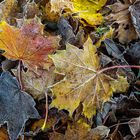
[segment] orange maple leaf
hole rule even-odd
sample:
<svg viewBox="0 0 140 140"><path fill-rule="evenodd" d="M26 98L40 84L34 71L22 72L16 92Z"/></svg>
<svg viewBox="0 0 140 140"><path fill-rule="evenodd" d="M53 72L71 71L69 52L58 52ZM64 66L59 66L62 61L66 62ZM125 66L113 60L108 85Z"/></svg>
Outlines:
<svg viewBox="0 0 140 140"><path fill-rule="evenodd" d="M59 38L56 36L52 36L44 37L43 34L43 27L38 23L34 20L30 21L32 22L27 23L20 28L21 29L11 26L4 21L3 20L0 24L0 49L5 51L3 55L7 58L9 59L20 60L25 64L28 66L35 66L39 67L40 66L42 67L48 61L47 59L47 55L54 51L55 49L58 45Z"/></svg>

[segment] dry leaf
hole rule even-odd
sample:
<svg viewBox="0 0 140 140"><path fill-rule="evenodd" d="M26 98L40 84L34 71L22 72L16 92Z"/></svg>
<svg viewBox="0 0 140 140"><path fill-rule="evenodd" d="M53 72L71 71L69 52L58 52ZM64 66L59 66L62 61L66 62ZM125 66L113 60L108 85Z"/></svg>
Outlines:
<svg viewBox="0 0 140 140"><path fill-rule="evenodd" d="M65 9L73 9L73 5L71 1L70 3L70 0L49 0L51 1L47 3L45 8L47 19L51 21L58 21L59 17L62 15L62 11Z"/></svg>
<svg viewBox="0 0 140 140"><path fill-rule="evenodd" d="M17 0L3 0L5 1L1 2L2 9L1 14L1 19L4 20L8 21L8 23L11 23L13 19L13 18L15 15L18 9L17 2Z"/></svg>
<svg viewBox="0 0 140 140"><path fill-rule="evenodd" d="M18 60L20 60L25 64L30 67L43 67L48 63L47 56L51 51L52 53L57 46L59 41L59 38L55 36L52 36L44 37L42 33L43 32L42 23L41 25L38 21L32 20L30 22L24 25L23 26L21 29L16 28L9 25L5 22L4 21L0 23L0 49L5 51L3 55L9 59Z"/></svg>
<svg viewBox="0 0 140 140"><path fill-rule="evenodd" d="M70 113L71 116L74 111L79 105L81 102L83 105L83 113L87 118L91 118L95 113L96 109L100 109L102 107L103 103L110 99L114 91L123 91L127 89L128 85L126 78L120 78L116 79L116 80L103 73L100 73L99 68L100 70L99 58L96 52L96 46L93 46L91 39L88 39L86 43L84 45L84 50L76 48L76 47L69 44L67 44L66 50L61 51L57 51L57 53L56 54L51 56L56 68L56 72L65 75L65 78L61 81L52 86L51 88L54 95L54 99L51 105L59 108L60 109L67 109ZM123 86L117 86L120 85L119 81L121 80L124 79L122 83L121 84ZM115 87L116 85L117 89Z"/></svg>
<svg viewBox="0 0 140 140"><path fill-rule="evenodd" d="M129 11L130 11L133 23L139 37L140 37L140 24L139 26L140 21L139 16L140 18L140 1L138 0L133 4L133 5L129 7Z"/></svg>
<svg viewBox="0 0 140 140"><path fill-rule="evenodd" d="M24 89L33 96L33 97L38 99L46 95L44 94L47 88L47 86L52 85L54 81L54 77L53 68L52 68L48 70L43 69L45 70L41 69L33 70L29 70L25 73L23 73L22 78L24 85Z"/></svg>
<svg viewBox="0 0 140 140"><path fill-rule="evenodd" d="M129 121L129 123L128 123L132 134L135 136L136 136L136 133L137 135L140 131L140 117L136 118L134 118Z"/></svg>
<svg viewBox="0 0 140 140"><path fill-rule="evenodd" d="M110 21L114 21L114 23L117 23L119 25L117 29L115 30L116 38L118 38L121 43L126 43L131 41L135 39L137 39L137 37L138 37L134 27L131 20L131 16L129 10L129 6L132 5L134 0L132 1L128 0L124 0L124 3L123 3L119 1L114 4L110 6L112 10L111 14L108 17Z"/></svg>

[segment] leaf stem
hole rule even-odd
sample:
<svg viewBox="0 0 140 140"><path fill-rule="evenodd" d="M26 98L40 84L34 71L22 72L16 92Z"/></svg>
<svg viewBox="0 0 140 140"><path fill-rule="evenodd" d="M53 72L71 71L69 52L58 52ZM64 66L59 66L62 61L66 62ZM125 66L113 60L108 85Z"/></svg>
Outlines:
<svg viewBox="0 0 140 140"><path fill-rule="evenodd" d="M45 129L48 117L48 109L49 111L48 104L48 98L47 91L45 92L46 100L46 113L44 122L42 127L41 128L42 131L46 130Z"/></svg>
<svg viewBox="0 0 140 140"><path fill-rule="evenodd" d="M140 66L136 65L114 65L116 66L107 67L102 69L97 72L99 74L103 73L104 72L112 69L121 68L133 68L140 69Z"/></svg>
<svg viewBox="0 0 140 140"><path fill-rule="evenodd" d="M23 90L23 86L22 77L22 61L20 59L18 69L18 79L20 86L21 90Z"/></svg>

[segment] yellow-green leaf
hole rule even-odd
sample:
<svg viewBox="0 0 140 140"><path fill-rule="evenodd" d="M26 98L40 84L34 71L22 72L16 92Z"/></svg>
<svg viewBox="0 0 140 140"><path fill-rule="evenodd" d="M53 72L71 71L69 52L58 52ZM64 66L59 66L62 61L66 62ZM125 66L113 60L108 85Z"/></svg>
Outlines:
<svg viewBox="0 0 140 140"><path fill-rule="evenodd" d="M103 19L102 15L99 13L97 12L106 4L107 0L71 0L73 3L74 7L73 12L77 12L79 13L79 17L82 19L86 20L87 23L92 26L96 25L100 25L102 23Z"/></svg>
<svg viewBox="0 0 140 140"><path fill-rule="evenodd" d="M104 102L108 101L112 95L114 91L122 91L121 87L117 86L116 85L117 89L112 85L119 83L119 77L118 79L114 79L109 76L104 74L105 73L100 73L100 67L99 60L100 60L96 52L96 46L93 45L91 40L90 37L84 45L84 50L77 48L76 47L69 44L67 44L66 50L58 51L56 54L51 56L56 68L56 72L65 75L65 78L61 81L52 86L52 91L54 95L54 99L51 105L59 108L60 109L67 109L70 113L71 116L74 111L77 108L81 102L83 106L83 113L87 118L91 118L95 113L97 108L98 109L102 109L101 108ZM127 89L128 85L127 81L124 77L123 83L122 81L122 86L125 85L123 91Z"/></svg>

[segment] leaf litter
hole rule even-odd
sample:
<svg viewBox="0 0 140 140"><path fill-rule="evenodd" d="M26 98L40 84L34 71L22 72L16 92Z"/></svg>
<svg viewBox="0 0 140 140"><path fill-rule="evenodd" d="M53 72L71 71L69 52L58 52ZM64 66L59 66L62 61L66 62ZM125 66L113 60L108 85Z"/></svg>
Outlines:
<svg viewBox="0 0 140 140"><path fill-rule="evenodd" d="M138 140L140 137L139 133L140 131L140 81L139 50L140 46L139 39L140 34L139 23L139 18L140 0L59 0L35 0L31 1L21 0L2 0L0 3L0 75L0 102L1 106L0 111L0 139L8 140L6 139L14 140L18 139L31 140L95 140L109 139L118 140Z"/></svg>

